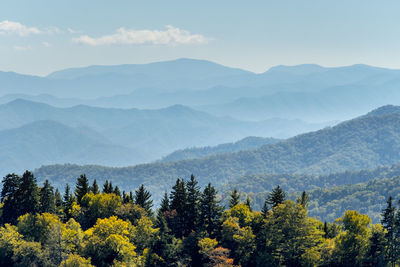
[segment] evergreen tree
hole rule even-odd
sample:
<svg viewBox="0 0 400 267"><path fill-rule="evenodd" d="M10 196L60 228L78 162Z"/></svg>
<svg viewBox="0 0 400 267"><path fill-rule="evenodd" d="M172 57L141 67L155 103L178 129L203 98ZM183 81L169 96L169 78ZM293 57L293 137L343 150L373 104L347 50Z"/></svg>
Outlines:
<svg viewBox="0 0 400 267"><path fill-rule="evenodd" d="M15 174L9 174L4 177L2 183L3 185L1 193L1 202L3 203L2 212L2 223L14 223L19 215L17 208L16 210L18 199L17 193L21 182L21 178Z"/></svg>
<svg viewBox="0 0 400 267"><path fill-rule="evenodd" d="M63 200L61 194L57 188L54 195L55 199L55 204L56 212L61 218L63 214L62 210L63 208Z"/></svg>
<svg viewBox="0 0 400 267"><path fill-rule="evenodd" d="M17 206L15 207L19 212L19 216L27 213L37 213L39 206L39 191L36 180L32 172L26 171L23 175L21 179L21 183L17 191Z"/></svg>
<svg viewBox="0 0 400 267"><path fill-rule="evenodd" d="M40 205L39 212L42 213L47 212L51 213L55 213L55 205L56 207L54 192L53 193L53 188L50 184L48 180L45 180L43 187L40 190L39 197L40 195Z"/></svg>
<svg viewBox="0 0 400 267"><path fill-rule="evenodd" d="M106 180L103 186L103 188L102 192L105 193L113 193L114 190L113 189L112 183L107 180Z"/></svg>
<svg viewBox="0 0 400 267"><path fill-rule="evenodd" d="M171 212L176 212L175 217L171 220L171 224L170 226L172 231L176 237L181 237L185 234L185 229L187 229L186 221L187 203L187 193L185 183L185 181L178 178L175 184L172 189L170 197L170 208Z"/></svg>
<svg viewBox="0 0 400 267"><path fill-rule="evenodd" d="M89 184L85 174L82 174L77 180L75 190L75 195L77 199L78 204L81 204L81 201L84 195L85 196L88 192L89 194Z"/></svg>
<svg viewBox="0 0 400 267"><path fill-rule="evenodd" d="M200 205L200 222L202 227L208 234L209 238L215 238L218 234L220 227L220 219L222 212L222 207L219 206L217 199L217 193L214 187L209 183L205 188L201 196Z"/></svg>
<svg viewBox="0 0 400 267"><path fill-rule="evenodd" d="M297 200L297 203L301 205L305 208L309 207L308 206L309 196L304 190L301 195Z"/></svg>
<svg viewBox="0 0 400 267"><path fill-rule="evenodd" d="M90 191L94 194L99 194L99 187L98 187L96 179L94 179L94 180L91 187L90 186Z"/></svg>
<svg viewBox="0 0 400 267"><path fill-rule="evenodd" d="M120 197L121 197L121 193L119 188L120 187L116 186L113 191L114 194Z"/></svg>
<svg viewBox="0 0 400 267"><path fill-rule="evenodd" d="M266 218L268 214L269 210L269 207L267 202L265 199L262 210L261 211L263 215L264 218Z"/></svg>
<svg viewBox="0 0 400 267"><path fill-rule="evenodd" d="M381 222L383 226L386 230L386 243L387 241L386 248L386 260L391 266L395 266L395 259L396 255L395 254L396 250L395 229L395 208L393 205L393 198L390 196L387 201L387 205L386 207L382 212L382 218Z"/></svg>
<svg viewBox="0 0 400 267"><path fill-rule="evenodd" d="M143 184L135 191L134 202L134 203L140 206L144 209L145 209L148 214L151 215L152 215L152 211L151 209L153 205L153 200L151 200L151 196L150 192L146 190Z"/></svg>
<svg viewBox="0 0 400 267"><path fill-rule="evenodd" d="M164 194L164 196L161 201L160 207L157 212L157 216L156 227L160 227L161 221L162 220L164 219L165 221L164 214L165 212L169 211L169 201L168 196L166 191Z"/></svg>
<svg viewBox="0 0 400 267"><path fill-rule="evenodd" d="M269 195L267 199L267 203L271 205L273 208L284 202L285 198L286 197L284 191L280 188L279 184L277 187L273 189L271 193Z"/></svg>
<svg viewBox="0 0 400 267"><path fill-rule="evenodd" d="M192 230L193 231L197 230L198 224L200 194L201 194L199 185L198 187L197 185L198 183L195 178L193 174L192 174L189 181L187 183L187 210L186 214L187 228L185 234L190 234Z"/></svg>
<svg viewBox="0 0 400 267"><path fill-rule="evenodd" d="M71 218L70 210L72 209L72 205L74 200L71 191L70 193L70 188L69 184L66 184L64 195L63 197L64 201L63 205L64 207L64 213L66 217L65 219L67 220L70 218Z"/></svg>
<svg viewBox="0 0 400 267"><path fill-rule="evenodd" d="M249 209L252 213L251 201L248 195L246 198L246 200L245 205L248 206Z"/></svg>
<svg viewBox="0 0 400 267"><path fill-rule="evenodd" d="M230 197L230 203L229 207L232 208L240 203L239 198L240 198L240 194L238 192L236 188L231 192Z"/></svg>

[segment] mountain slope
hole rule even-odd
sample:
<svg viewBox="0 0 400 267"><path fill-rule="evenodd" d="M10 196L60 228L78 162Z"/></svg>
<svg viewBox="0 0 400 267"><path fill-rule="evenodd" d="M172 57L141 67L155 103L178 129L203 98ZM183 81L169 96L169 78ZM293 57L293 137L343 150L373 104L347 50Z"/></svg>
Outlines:
<svg viewBox="0 0 400 267"><path fill-rule="evenodd" d="M232 119L227 117L221 118L180 105L176 105L166 108L155 110L123 109L116 109L92 107L81 105L68 108L57 108L44 104L19 99L0 106L0 129L8 129L18 127L39 120L50 120L57 121L71 127L88 127L100 133L116 144L133 148L138 151L142 151L146 154L151 155L151 160L155 160L178 149L182 149L187 147L216 145L237 140L249 136L271 136L288 137L299 133L321 128L329 124L312 124L297 120L293 121L278 119L274 119L258 122L249 122ZM150 159L145 157L142 162L146 162Z"/></svg>
<svg viewBox="0 0 400 267"><path fill-rule="evenodd" d="M97 133L87 128L72 128L53 121L38 121L13 129L0 131L0 174L4 175L7 172L20 172L26 169L31 169L40 165L70 162L82 164L100 164L118 166L137 163L138 159L137 152L132 149L114 145Z"/></svg>
<svg viewBox="0 0 400 267"><path fill-rule="evenodd" d="M245 150L249 150L257 148L267 144L272 144L281 141L280 139L271 138L251 137L247 137L234 143L228 143L222 144L212 147L197 147L184 149L176 151L164 157L159 161L164 162L170 162L188 159L202 158L203 157L210 156L218 154L224 154L236 152Z"/></svg>
<svg viewBox="0 0 400 267"><path fill-rule="evenodd" d="M38 175L55 180L59 179L61 174L73 178L78 172L87 173L89 177L96 178L106 176L127 187L133 188L143 182L155 190L162 190L170 186L177 177L189 177L192 173L196 175L202 185L210 181L217 185L225 184L240 176L251 174L271 173L324 174L349 170L372 169L382 165L390 165L400 160L400 114L390 113L391 114L365 116L344 122L334 127L300 135L278 143L264 146L258 149L208 157L200 159L185 160L177 162L146 164L112 170L105 168L97 169L92 166L77 166L45 167L37 170Z"/></svg>

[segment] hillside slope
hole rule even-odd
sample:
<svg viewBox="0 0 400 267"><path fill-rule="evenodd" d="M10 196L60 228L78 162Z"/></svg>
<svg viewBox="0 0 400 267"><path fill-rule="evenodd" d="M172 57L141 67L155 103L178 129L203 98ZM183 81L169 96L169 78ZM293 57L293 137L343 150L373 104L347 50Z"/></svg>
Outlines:
<svg viewBox="0 0 400 267"><path fill-rule="evenodd" d="M57 181L61 177L74 177L80 173L86 173L89 177L96 178L107 177L129 188L133 188L143 182L157 192L161 191L170 186L177 177L189 177L193 172L202 185L209 182L219 185L226 184L243 175L265 173L326 174L349 170L372 169L382 165L390 165L400 160L400 114L395 112L381 115L372 114L341 123L337 126L297 136L276 144L266 145L258 149L208 157L201 159L196 159L167 163L144 164L131 167L110 169L91 166L73 166L69 165L44 167L36 170L37 175Z"/></svg>

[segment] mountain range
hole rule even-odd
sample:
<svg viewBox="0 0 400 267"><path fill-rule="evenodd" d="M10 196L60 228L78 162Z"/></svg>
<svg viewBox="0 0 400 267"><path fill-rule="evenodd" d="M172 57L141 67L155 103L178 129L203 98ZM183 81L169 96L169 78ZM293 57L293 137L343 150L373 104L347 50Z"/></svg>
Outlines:
<svg viewBox="0 0 400 267"><path fill-rule="evenodd" d="M267 144L255 149L226 154L215 155L197 159L192 159L166 163L160 162L121 168L111 168L91 166L67 165L45 166L34 171L40 177L56 181L62 178L72 179L81 173L85 173L93 179L103 180L107 177L125 188L134 188L144 182L153 192L159 193L170 187L177 177L189 177L192 173L195 174L201 185L211 182L218 186L230 183L240 176L254 174L306 174L313 175L326 174L351 170L371 169L384 165L390 165L400 161L400 107L385 106L360 117L317 131L299 135L274 144Z"/></svg>
<svg viewBox="0 0 400 267"><path fill-rule="evenodd" d="M60 107L69 107L80 104L103 107L122 108L159 109L178 104L187 106L219 116L228 116L242 120L264 120L269 118L298 119L317 122L348 119L365 113L370 110L386 104L400 104L399 90L400 82L400 71L369 66L360 64L342 67L323 67L318 65L306 64L295 66L277 66L259 74L240 69L227 67L210 61L190 59L177 59L177 60L144 64L132 64L112 66L93 66L56 71L44 77L25 75L7 72L0 72L0 103L4 103L20 98L49 104Z"/></svg>

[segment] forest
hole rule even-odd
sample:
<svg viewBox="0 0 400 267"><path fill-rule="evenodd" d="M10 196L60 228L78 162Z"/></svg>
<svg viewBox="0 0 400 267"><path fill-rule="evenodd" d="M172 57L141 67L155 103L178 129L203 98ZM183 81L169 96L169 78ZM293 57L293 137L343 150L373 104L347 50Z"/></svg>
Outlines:
<svg viewBox="0 0 400 267"><path fill-rule="evenodd" d="M77 178L74 187L67 184L63 193L53 187L47 180L39 186L33 173L26 171L23 175L7 174L2 181L0 212L1 223L0 232L0 266L394 266L400 262L400 208L396 200L389 195L381 212L380 223L372 224L369 216L354 210L347 210L338 218L332 222L321 221L309 216L307 210L312 196L305 191L298 195L296 201L289 200L286 194L278 184L265 197L263 208L259 211L253 210L250 198L241 201L240 193L237 189L231 190L227 207L222 206L217 190L209 183L201 189L193 174L187 180L178 178L169 193L165 192L160 205L154 207L151 193L142 185L132 192L125 192L108 180L100 187L94 179L91 183L83 173Z"/></svg>

